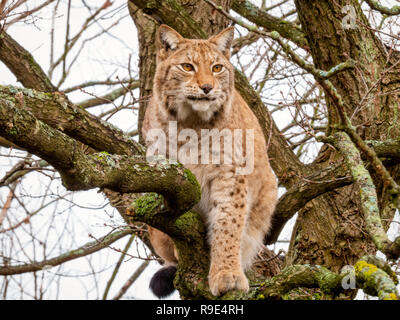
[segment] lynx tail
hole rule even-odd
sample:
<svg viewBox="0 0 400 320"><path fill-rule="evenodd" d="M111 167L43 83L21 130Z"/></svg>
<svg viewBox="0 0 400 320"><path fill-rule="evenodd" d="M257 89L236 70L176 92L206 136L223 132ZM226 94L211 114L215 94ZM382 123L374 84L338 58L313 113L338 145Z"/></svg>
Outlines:
<svg viewBox="0 0 400 320"><path fill-rule="evenodd" d="M150 288L155 295L159 298L166 297L173 293L175 289L173 283L175 275L177 269L176 266L168 266L161 269L154 274L150 282Z"/></svg>

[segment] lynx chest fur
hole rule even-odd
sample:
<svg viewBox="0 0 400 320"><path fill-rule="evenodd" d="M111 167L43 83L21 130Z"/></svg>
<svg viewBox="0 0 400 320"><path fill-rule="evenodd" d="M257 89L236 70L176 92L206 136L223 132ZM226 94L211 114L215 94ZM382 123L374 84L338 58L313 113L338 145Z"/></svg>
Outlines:
<svg viewBox="0 0 400 320"><path fill-rule="evenodd" d="M236 289L247 291L249 287L244 270L250 266L255 255L261 247L264 236L268 232L277 197L276 179L269 165L265 140L257 120L246 103L234 88L234 71L229 61L231 44L233 39L233 27L227 28L219 34L207 40L185 39L174 30L162 24L159 29L157 37L158 44L157 64L152 97L147 108L142 128L142 133L146 143L148 155L161 154L179 161L194 173L201 186L202 194L201 200L194 209L201 215L207 225L210 254L209 286L212 294L219 295L229 290ZM150 228L150 238L155 250L165 260L165 267L153 277L151 287L157 296L164 296L174 288L160 282L173 279L174 269L179 258L169 237L157 230Z"/></svg>

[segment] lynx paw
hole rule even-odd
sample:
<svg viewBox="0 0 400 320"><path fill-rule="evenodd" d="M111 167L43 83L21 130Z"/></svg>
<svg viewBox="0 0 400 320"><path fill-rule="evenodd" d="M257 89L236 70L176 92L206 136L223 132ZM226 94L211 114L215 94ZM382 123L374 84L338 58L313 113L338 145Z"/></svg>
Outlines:
<svg viewBox="0 0 400 320"><path fill-rule="evenodd" d="M214 275L210 273L209 278L209 285L211 293L215 296L218 296L226 292L234 289L243 291L248 292L249 288L248 280L242 270L235 271L224 270L216 272Z"/></svg>

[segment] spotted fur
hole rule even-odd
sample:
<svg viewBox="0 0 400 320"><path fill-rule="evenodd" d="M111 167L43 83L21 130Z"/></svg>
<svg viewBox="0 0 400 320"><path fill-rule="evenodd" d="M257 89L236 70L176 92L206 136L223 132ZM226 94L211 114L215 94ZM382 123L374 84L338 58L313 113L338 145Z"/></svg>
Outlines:
<svg viewBox="0 0 400 320"><path fill-rule="evenodd" d="M267 155L266 144L263 134L257 120L243 99L234 88L234 71L229 61L231 44L233 39L233 27L227 28L219 34L207 40L185 39L174 30L162 24L159 29L157 37L158 54L152 97L147 108L142 128L142 133L147 145L153 143L147 134L150 129L159 128L168 133L170 121L177 121L177 129L178 133L185 129L195 130L200 136L201 129L216 129L221 130L254 129L254 171L249 174L238 175L236 169L242 165L236 161L231 164L195 164L185 164L196 176L201 186L202 194L201 200L194 208L203 218L207 225L211 262L208 279L211 293L216 296L233 289L248 291L249 287L244 270L251 266L253 258L261 247L264 236L268 232L277 197L277 188L276 179L270 167ZM178 257L172 241L168 236L154 228L150 228L150 238L155 250L165 261L167 265L177 265ZM188 72L183 69L183 64L190 64L194 69ZM214 65L222 65L222 71L213 73ZM181 146L183 142L173 141L166 141ZM244 151L246 142L242 138L241 146ZM204 87L213 89L205 94Z"/></svg>

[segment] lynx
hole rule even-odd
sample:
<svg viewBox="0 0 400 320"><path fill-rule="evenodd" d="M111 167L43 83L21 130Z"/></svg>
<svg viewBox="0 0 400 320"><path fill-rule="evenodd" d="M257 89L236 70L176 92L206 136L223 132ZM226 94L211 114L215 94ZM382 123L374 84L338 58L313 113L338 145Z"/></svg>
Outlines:
<svg viewBox="0 0 400 320"><path fill-rule="evenodd" d="M234 88L234 72L230 61L230 50L234 34L234 28L230 27L207 40L186 39L166 25L161 25L157 33L157 62L152 96L145 114L142 129L143 137L147 146L154 144L154 136L150 134L153 129L163 130L169 137L170 123L175 123L178 134L188 129L200 136L205 129L232 132L239 129L243 132L253 131L252 142L245 139L233 139L234 150L230 156L231 162L214 163L200 158L204 152L204 137L191 142L198 145L199 161L180 161L193 172L200 184L202 193L201 200L193 209L201 215L207 227L210 250L210 266L208 280L211 293L218 296L230 290L250 290L244 271L251 266L254 257L262 245L264 236L268 232L277 198L277 188L276 179L269 164L264 136L256 118L244 100ZM164 267L153 276L150 287L158 297L168 296L174 289L172 282L179 257L172 241L167 235L153 228L149 228L151 242L156 252L165 262ZM245 144L252 144L254 150L246 154L252 156L253 166L249 172L241 173L237 170L244 167L243 161L238 161L237 150L247 150ZM166 138L169 145L176 144L178 149L186 142L175 138ZM167 157L182 160L182 153L171 154L167 146ZM233 140L222 140L221 149ZM217 150L211 150L212 155ZM224 156L224 150L219 155Z"/></svg>

